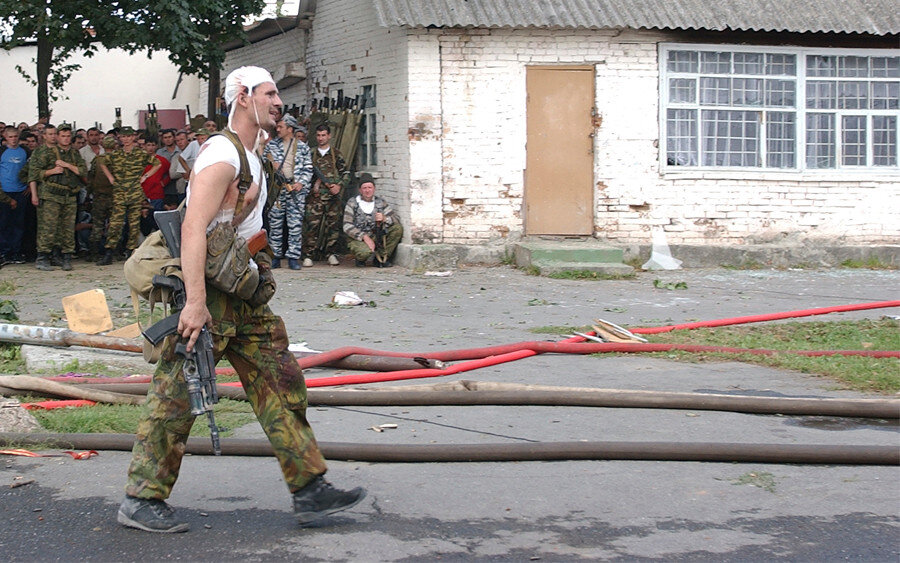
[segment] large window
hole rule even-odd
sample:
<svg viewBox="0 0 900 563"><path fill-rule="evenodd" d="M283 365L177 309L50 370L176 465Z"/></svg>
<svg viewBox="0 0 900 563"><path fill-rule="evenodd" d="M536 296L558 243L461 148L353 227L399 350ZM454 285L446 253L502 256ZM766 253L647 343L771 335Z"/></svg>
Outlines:
<svg viewBox="0 0 900 563"><path fill-rule="evenodd" d="M832 169L859 170L897 170L900 153L897 128L900 117L900 51L765 48L737 46L691 46L670 44L661 46L661 122L666 166L669 170L687 168L725 168L783 170Z"/></svg>
<svg viewBox="0 0 900 563"><path fill-rule="evenodd" d="M376 85L362 85L361 100L362 114L360 124L359 145L357 153L357 169L362 169L377 166L376 123Z"/></svg>

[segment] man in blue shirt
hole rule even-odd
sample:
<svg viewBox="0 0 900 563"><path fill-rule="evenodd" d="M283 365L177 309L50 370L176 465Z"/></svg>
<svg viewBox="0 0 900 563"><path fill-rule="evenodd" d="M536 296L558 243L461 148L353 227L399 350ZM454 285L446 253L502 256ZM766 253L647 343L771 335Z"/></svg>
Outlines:
<svg viewBox="0 0 900 563"><path fill-rule="evenodd" d="M25 262L21 252L24 229L25 207L26 199L30 198L30 193L24 177L27 173L25 166L30 155L28 151L19 145L19 129L8 125L3 131L4 146L0 148L0 218L0 258L3 264L10 263L20 264Z"/></svg>

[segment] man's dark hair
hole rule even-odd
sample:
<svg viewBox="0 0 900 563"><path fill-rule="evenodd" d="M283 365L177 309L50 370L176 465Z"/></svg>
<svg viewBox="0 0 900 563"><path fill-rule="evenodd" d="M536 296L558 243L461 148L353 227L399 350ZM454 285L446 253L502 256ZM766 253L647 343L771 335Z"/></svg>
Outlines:
<svg viewBox="0 0 900 563"><path fill-rule="evenodd" d="M36 138L34 134L29 131L25 131L20 134L20 141L31 140L29 139Z"/></svg>
<svg viewBox="0 0 900 563"><path fill-rule="evenodd" d="M108 135L118 135L119 131L119 128L112 128L105 133Z"/></svg>
<svg viewBox="0 0 900 563"><path fill-rule="evenodd" d="M92 131L100 132L100 131L98 127L91 127L87 129L87 131L88 133Z"/></svg>
<svg viewBox="0 0 900 563"><path fill-rule="evenodd" d="M316 127L316 131L325 131L331 134L331 130L330 126L326 123L322 123Z"/></svg>
<svg viewBox="0 0 900 563"><path fill-rule="evenodd" d="M48 129L57 129L57 127L55 125L48 123L44 126L44 131L46 131Z"/></svg>
<svg viewBox="0 0 900 563"><path fill-rule="evenodd" d="M159 145L159 142L157 137L153 136L147 136L145 139L145 143L151 143Z"/></svg>
<svg viewBox="0 0 900 563"><path fill-rule="evenodd" d="M165 128L167 129L163 129L159 132L160 136L160 137L166 134L170 133L174 135L176 131L175 129L171 128Z"/></svg>

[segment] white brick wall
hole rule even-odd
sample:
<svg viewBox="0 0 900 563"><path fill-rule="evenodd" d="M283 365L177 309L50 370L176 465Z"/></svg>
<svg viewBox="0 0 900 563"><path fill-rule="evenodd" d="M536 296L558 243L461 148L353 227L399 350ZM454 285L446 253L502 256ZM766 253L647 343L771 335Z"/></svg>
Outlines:
<svg viewBox="0 0 900 563"><path fill-rule="evenodd" d="M410 240L410 144L408 140L408 97L406 31L401 29L389 29L378 26L372 2L343 0L318 1L310 33L307 55L307 84L309 96L319 98L343 89L344 95L352 97L360 93L363 85L375 84L377 95L377 166L362 168L377 178L377 193L388 201L398 212L405 229L404 238ZM355 155L344 155L348 162Z"/></svg>
<svg viewBox="0 0 900 563"><path fill-rule="evenodd" d="M265 68L274 74L277 69L283 64L297 61L304 62L306 52L306 29L296 28L277 36L231 51L227 55L221 75L220 93L226 76L233 70L241 66L259 66ZM286 106L307 104L307 89L303 80L288 88L280 90L280 97ZM208 82L201 90L202 105L198 113L206 113L206 103L208 88Z"/></svg>
<svg viewBox="0 0 900 563"><path fill-rule="evenodd" d="M631 31L470 30L411 31L411 44L437 40L440 48L442 128L442 236L437 236L434 205L415 206L413 229L431 233L433 241L470 244L521 234L525 156L525 66L533 64L594 64L596 69L596 105L603 122L595 137L595 236L619 243L649 243L651 226L663 226L670 243L729 244L776 241L785 237L866 243L900 243L900 178L848 177L843 181L811 175L732 173L661 174L659 165L658 82L657 42L672 40L663 33ZM412 170L413 202L431 200L435 195L433 171ZM410 80L410 99L433 97L433 80ZM427 75L434 62L410 56L410 76ZM415 193L420 181L428 186L421 197Z"/></svg>

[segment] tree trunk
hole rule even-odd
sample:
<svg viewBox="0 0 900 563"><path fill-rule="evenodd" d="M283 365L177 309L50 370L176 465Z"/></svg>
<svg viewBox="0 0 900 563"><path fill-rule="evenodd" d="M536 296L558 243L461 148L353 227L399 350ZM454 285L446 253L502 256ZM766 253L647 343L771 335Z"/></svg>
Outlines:
<svg viewBox="0 0 900 563"><path fill-rule="evenodd" d="M40 35L37 39L37 60L36 75L38 103L38 114L39 118L50 117L49 96L49 77L51 69L51 63L53 48L48 38L44 35Z"/></svg>
<svg viewBox="0 0 900 563"><path fill-rule="evenodd" d="M220 66L211 62L209 70L208 95L207 104L207 119L216 121L217 107L217 100L219 96L220 88Z"/></svg>

